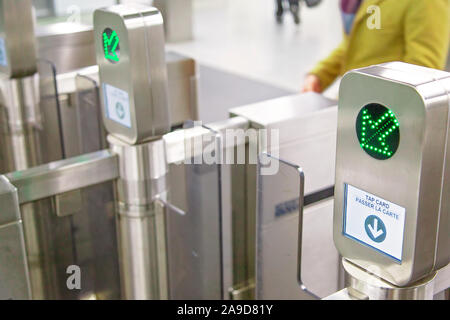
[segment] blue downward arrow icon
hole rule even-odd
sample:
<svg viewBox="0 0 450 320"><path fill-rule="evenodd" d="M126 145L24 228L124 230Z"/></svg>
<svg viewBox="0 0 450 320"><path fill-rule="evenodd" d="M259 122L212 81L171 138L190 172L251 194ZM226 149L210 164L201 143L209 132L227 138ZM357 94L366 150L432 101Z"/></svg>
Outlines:
<svg viewBox="0 0 450 320"><path fill-rule="evenodd" d="M117 102L116 105L116 111L117 115L120 119L124 119L125 115L125 111L123 105L119 102Z"/></svg>
<svg viewBox="0 0 450 320"><path fill-rule="evenodd" d="M383 242L386 238L386 229L385 225L382 220L378 217L374 215L370 215L372 216L367 217L365 221L365 228L366 232L371 240L375 242L379 243Z"/></svg>

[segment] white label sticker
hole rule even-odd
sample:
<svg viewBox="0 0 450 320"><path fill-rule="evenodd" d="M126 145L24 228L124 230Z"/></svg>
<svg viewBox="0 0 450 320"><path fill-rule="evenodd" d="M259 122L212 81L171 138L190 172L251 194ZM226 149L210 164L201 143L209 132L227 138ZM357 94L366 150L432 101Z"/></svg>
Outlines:
<svg viewBox="0 0 450 320"><path fill-rule="evenodd" d="M344 224L343 231L344 235L356 241L364 244L388 256L401 263L402 259L403 241L405 222L405 208L354 187L346 183L344 197Z"/></svg>
<svg viewBox="0 0 450 320"><path fill-rule="evenodd" d="M125 91L105 83L103 85L106 110L106 114L108 118L119 123L120 124L129 128L131 128L131 118L130 111L129 96L127 92Z"/></svg>
<svg viewBox="0 0 450 320"><path fill-rule="evenodd" d="M2 38L0 38L0 65L5 66L9 65L8 64L7 54L5 40Z"/></svg>

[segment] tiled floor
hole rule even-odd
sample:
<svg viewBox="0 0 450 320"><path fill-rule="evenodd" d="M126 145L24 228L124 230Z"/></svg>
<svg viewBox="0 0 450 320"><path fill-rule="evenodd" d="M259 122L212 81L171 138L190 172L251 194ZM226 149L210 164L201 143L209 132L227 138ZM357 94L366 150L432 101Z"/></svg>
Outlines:
<svg viewBox="0 0 450 320"><path fill-rule="evenodd" d="M168 45L169 49L195 58L199 63L217 68L271 84L278 87L293 91L299 90L304 77L308 70L320 59L326 56L341 40L341 23L338 8L338 1L323 1L319 7L311 9L303 5L301 14L302 22L300 26L296 26L289 12L285 13L284 23L280 26L276 23L274 15L275 7L275 0L194 0L194 41L178 43Z"/></svg>

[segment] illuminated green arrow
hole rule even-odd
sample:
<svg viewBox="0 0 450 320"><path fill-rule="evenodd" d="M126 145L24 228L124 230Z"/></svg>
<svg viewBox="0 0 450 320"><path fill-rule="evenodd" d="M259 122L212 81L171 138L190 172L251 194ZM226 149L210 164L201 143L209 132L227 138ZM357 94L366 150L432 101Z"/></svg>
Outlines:
<svg viewBox="0 0 450 320"><path fill-rule="evenodd" d="M105 58L114 61L119 61L119 58L116 51L118 47L119 43L119 38L117 35L116 31L112 31L111 35L109 37L106 32L103 32L103 38L104 46Z"/></svg>
<svg viewBox="0 0 450 320"><path fill-rule="evenodd" d="M363 149L369 150L385 156L390 157L395 152L388 143L387 138L400 126L394 114L390 109L376 119L365 109L362 116L361 131L360 133L361 137L360 142Z"/></svg>

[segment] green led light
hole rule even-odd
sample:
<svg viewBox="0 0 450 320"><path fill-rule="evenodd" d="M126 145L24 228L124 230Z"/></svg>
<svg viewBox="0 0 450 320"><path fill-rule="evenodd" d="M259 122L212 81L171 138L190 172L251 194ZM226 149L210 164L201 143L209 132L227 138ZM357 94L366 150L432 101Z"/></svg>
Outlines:
<svg viewBox="0 0 450 320"><path fill-rule="evenodd" d="M400 125L393 111L379 104L374 103L364 106L358 115L356 123L356 129L361 148L372 157L381 160L385 160L391 158L396 152L399 146L400 140Z"/></svg>
<svg viewBox="0 0 450 320"><path fill-rule="evenodd" d="M115 63L119 62L120 58L120 48L119 44L120 40L115 30L109 29L111 28L107 28L103 31L102 36L103 40L104 56L107 60L113 63Z"/></svg>

